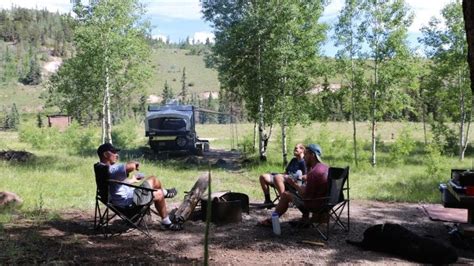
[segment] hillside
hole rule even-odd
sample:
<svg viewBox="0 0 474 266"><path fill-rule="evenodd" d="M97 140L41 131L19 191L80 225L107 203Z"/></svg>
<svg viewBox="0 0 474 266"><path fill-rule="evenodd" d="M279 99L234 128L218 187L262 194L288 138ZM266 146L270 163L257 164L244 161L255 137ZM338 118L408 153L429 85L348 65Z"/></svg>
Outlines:
<svg viewBox="0 0 474 266"><path fill-rule="evenodd" d="M214 69L206 68L204 61L204 56L200 55L190 55L189 50L179 49L172 49L161 48L153 50L152 61L154 68L154 72L145 91L150 95L160 95L164 87L165 81L167 81L176 96L181 90L181 81L183 73L183 68L185 68L186 78L186 82L190 94L195 93L203 98L207 98L208 93L204 95L205 92L219 92L219 83L217 77L217 71Z"/></svg>
<svg viewBox="0 0 474 266"><path fill-rule="evenodd" d="M154 72L145 90L148 95L154 95L159 98L162 92L166 80L171 87L175 95L179 93L181 89L182 68L186 68L186 82L188 86L189 93L195 93L203 98L207 98L208 93L204 93L211 91L217 93L219 89L219 83L217 79L217 72L213 69L206 68L204 62L202 55L187 55L190 50L158 48L153 50L152 59ZM46 86L48 77L55 69L61 60L59 57L49 56L46 61L41 61L41 71L43 78L43 82L38 85L24 85L18 82L13 82L0 84L0 106L9 106L15 102L20 112L21 113L34 113L42 110L44 100L39 97L46 92Z"/></svg>

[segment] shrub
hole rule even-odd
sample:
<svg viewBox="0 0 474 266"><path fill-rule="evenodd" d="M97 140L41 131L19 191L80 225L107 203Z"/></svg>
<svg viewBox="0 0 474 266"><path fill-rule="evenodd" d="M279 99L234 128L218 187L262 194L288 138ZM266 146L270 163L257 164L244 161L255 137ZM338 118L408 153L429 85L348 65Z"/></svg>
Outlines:
<svg viewBox="0 0 474 266"><path fill-rule="evenodd" d="M434 178L438 178L442 175L441 170L442 170L441 163L442 160L440 147L436 144L435 143L431 143L425 147L425 151L426 155L425 160L425 164L427 168L427 172L429 176Z"/></svg>
<svg viewBox="0 0 474 266"><path fill-rule="evenodd" d="M51 128L38 128L34 126L29 125L25 125L20 127L19 137L20 141L28 143L35 149L56 149L60 146L61 140L61 135L58 129L53 127Z"/></svg>
<svg viewBox="0 0 474 266"><path fill-rule="evenodd" d="M253 144L253 134L249 134L249 135L244 136L241 142L237 145L239 150L241 151L245 158L246 157L251 156L255 151Z"/></svg>
<svg viewBox="0 0 474 266"><path fill-rule="evenodd" d="M405 163L408 157L415 147L415 142L413 138L412 137L411 132L407 129L403 129L401 133L394 143L391 147L390 150L389 159L391 163L397 163L397 164L402 162Z"/></svg>
<svg viewBox="0 0 474 266"><path fill-rule="evenodd" d="M82 128L78 123L74 122L64 133L63 143L68 146L68 151L74 154L82 154L89 153L95 150L99 144L100 141L98 136L96 135L97 129L91 128L90 127Z"/></svg>
<svg viewBox="0 0 474 266"><path fill-rule="evenodd" d="M114 145L123 149L129 149L135 147L135 142L137 138L136 127L136 123L131 120L127 120L113 127L112 134L112 138Z"/></svg>

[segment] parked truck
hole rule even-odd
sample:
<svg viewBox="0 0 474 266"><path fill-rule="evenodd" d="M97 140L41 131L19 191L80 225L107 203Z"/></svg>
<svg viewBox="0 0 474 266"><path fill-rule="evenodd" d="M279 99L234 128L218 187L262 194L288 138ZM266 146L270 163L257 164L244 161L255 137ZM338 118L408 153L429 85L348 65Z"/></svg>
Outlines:
<svg viewBox="0 0 474 266"><path fill-rule="evenodd" d="M175 103L171 103L161 106L149 106L148 109L145 120L145 134L149 139L149 144L155 153L168 152L185 152L193 154L201 155L203 151L209 151L209 142L206 140L200 140L197 135L195 128L196 119L195 119L197 108L191 105L182 105Z"/></svg>

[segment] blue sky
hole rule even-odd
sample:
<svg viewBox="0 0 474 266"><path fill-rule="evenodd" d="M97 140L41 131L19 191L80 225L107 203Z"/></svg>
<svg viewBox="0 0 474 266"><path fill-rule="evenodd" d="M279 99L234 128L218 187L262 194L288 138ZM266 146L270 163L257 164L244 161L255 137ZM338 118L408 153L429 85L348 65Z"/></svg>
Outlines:
<svg viewBox="0 0 474 266"><path fill-rule="evenodd" d="M148 12L147 16L152 23L153 27L152 34L158 38L169 38L173 42L184 40L189 36L192 39L203 42L208 38L213 39L211 26L203 21L201 17L199 0L143 0L142 2L146 4ZM413 48L418 47L417 38L421 35L419 30L421 26L426 25L432 16L439 16L441 8L453 0L405 0L415 13L414 24L409 28L409 40ZM72 7L70 0L0 0L0 8L9 8L13 5L30 8L46 8L53 12L70 12ZM338 13L343 6L344 0L332 0L326 9L321 20L330 24L336 23ZM329 56L334 56L336 49L330 39L322 49L325 54Z"/></svg>

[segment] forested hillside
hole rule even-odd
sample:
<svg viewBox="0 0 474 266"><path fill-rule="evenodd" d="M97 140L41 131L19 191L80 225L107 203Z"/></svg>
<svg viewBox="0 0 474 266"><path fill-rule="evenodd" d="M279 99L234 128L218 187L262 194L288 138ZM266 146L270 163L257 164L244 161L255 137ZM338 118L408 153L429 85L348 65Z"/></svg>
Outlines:
<svg viewBox="0 0 474 266"><path fill-rule="evenodd" d="M36 85L42 82L41 75L40 64L49 60L49 56L56 56L65 57L70 56L73 50L72 45L72 34L73 20L71 16L52 13L46 10L37 10L13 7L12 9L6 10L0 10L0 81L4 84L18 81L27 85Z"/></svg>

